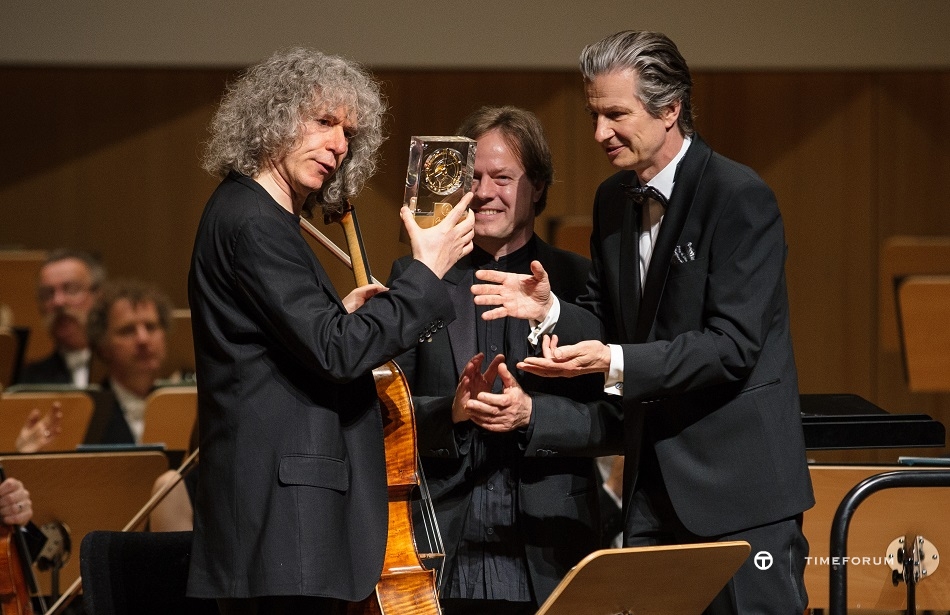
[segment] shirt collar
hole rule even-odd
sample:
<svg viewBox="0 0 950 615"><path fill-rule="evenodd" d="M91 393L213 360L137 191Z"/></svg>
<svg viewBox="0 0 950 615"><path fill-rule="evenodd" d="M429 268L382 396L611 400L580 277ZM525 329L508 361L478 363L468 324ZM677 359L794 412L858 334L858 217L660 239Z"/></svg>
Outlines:
<svg viewBox="0 0 950 615"><path fill-rule="evenodd" d="M646 184L652 186L658 190L663 196L669 199L672 193L676 177L676 173L679 165L691 143L691 137L686 137L679 151L669 163L654 177Z"/></svg>

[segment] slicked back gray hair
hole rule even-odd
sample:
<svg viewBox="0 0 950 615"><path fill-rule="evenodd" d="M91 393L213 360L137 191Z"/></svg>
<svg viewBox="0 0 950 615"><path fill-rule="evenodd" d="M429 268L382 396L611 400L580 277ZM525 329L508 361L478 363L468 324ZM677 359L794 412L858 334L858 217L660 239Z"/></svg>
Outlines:
<svg viewBox="0 0 950 615"><path fill-rule="evenodd" d="M651 115L658 118L662 110L678 100L681 104L678 126L684 135L688 136L694 133L694 114L691 102L692 79L686 62L673 41L661 33L641 31L622 31L587 46L582 51L580 57L580 70L585 81L590 81L596 76L612 72L632 69L637 76L637 89L635 93Z"/></svg>
<svg viewBox="0 0 950 615"><path fill-rule="evenodd" d="M543 186L539 200L534 204L534 211L537 216L545 209L548 187L552 184L554 172L551 153L540 121L532 112L513 106L504 106L498 107L484 106L465 118L456 133L476 140L492 130L498 130L507 144L518 156L529 180L536 186Z"/></svg>
<svg viewBox="0 0 950 615"><path fill-rule="evenodd" d="M257 176L271 160L279 160L299 143L303 124L323 113L344 109L355 123L346 158L331 180L308 200L303 210L308 216L315 204L336 204L358 192L375 171L378 149L384 139L382 126L386 105L377 83L367 71L352 61L310 49L298 47L278 52L266 60L249 68L229 86L210 125L211 135L204 157L204 169L221 178L232 170L250 176Z"/></svg>

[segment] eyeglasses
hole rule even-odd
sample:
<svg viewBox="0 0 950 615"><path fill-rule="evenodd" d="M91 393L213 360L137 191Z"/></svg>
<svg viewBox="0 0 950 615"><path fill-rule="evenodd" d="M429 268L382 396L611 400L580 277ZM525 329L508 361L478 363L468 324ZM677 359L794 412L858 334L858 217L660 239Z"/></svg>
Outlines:
<svg viewBox="0 0 950 615"><path fill-rule="evenodd" d="M92 288L80 282L68 282L58 286L42 286L38 288L37 294L39 301L44 303L53 299L57 292L61 292L68 298L73 299L84 293L89 292Z"/></svg>

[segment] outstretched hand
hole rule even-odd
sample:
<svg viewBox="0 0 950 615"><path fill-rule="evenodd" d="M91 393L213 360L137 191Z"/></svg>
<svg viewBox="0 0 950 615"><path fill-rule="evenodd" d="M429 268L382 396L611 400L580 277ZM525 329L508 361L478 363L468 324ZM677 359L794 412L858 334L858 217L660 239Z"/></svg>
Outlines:
<svg viewBox="0 0 950 615"><path fill-rule="evenodd" d="M557 343L558 339L556 335L550 336L544 335L542 341L542 357L527 357L518 363L518 368L526 372L545 377L572 377L592 373L608 373L610 366L611 357L609 347L599 341L593 340L582 341L576 344L559 347Z"/></svg>
<svg viewBox="0 0 950 615"><path fill-rule="evenodd" d="M475 304L480 305L499 306L484 312L482 319L492 320L509 316L527 320L542 321L552 306L554 300L548 275L539 261L531 261L531 275L510 273L493 270L480 270L475 273L477 278L490 284L475 284L471 286Z"/></svg>
<svg viewBox="0 0 950 615"><path fill-rule="evenodd" d="M441 279L450 268L460 259L472 251L474 235L474 214L467 208L474 195L470 192L465 194L459 202L439 224L425 229L421 228L416 222L409 208L404 205L399 212L411 244L412 256L426 265Z"/></svg>

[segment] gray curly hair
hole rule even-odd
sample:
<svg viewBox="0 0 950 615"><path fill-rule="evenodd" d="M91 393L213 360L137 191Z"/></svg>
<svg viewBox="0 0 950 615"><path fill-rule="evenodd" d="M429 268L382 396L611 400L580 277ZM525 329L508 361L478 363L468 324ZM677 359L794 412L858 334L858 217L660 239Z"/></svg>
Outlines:
<svg viewBox="0 0 950 615"><path fill-rule="evenodd" d="M316 204L327 206L341 203L344 198L357 194L376 169L377 153L384 138L382 123L387 106L378 84L368 72L355 62L311 49L296 47L278 52L262 62L249 68L229 85L210 127L211 137L206 147L203 166L209 173L223 178L231 170L253 177L259 174L270 160L280 159L299 144L302 124L320 113L344 108L355 122L353 135L349 140L347 156L331 180L309 197L303 211L308 216Z"/></svg>

